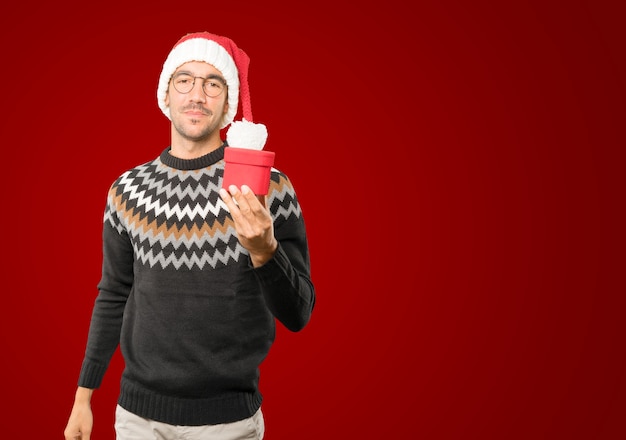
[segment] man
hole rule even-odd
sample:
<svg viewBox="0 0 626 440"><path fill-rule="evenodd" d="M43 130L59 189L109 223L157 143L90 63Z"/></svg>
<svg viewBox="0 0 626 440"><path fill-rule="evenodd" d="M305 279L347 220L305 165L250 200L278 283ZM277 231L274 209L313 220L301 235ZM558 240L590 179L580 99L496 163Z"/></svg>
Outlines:
<svg viewBox="0 0 626 440"><path fill-rule="evenodd" d="M115 422L117 439L263 439L264 425L259 388L259 366L266 356L275 337L275 318L291 331L299 331L308 323L315 303L304 219L293 187L286 175L272 168L268 196L255 195L247 185L222 187L225 149L234 142L264 144L267 133L264 126L252 122L247 76L249 57L228 38L201 31L181 37L167 57L158 84L157 97L160 108L171 121L171 144L154 160L125 172L111 186L104 215L102 276L92 315L87 344L74 403L65 431L65 439L89 439L93 423L90 401L93 391L99 386L118 343L125 361ZM232 122L241 103L244 120ZM232 123L224 143L219 131ZM236 124L239 140L231 141L230 135Z"/></svg>

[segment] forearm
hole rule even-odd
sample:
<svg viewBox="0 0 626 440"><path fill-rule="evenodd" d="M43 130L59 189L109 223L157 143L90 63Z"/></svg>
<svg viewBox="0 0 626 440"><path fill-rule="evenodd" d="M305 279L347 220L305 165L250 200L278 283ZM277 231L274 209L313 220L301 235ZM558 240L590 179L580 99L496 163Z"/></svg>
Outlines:
<svg viewBox="0 0 626 440"><path fill-rule="evenodd" d="M91 318L86 350L78 385L87 388L98 388L108 366L110 360L119 344L120 334L125 306L133 283L133 250L128 238L125 234L121 234L109 225L105 224L103 236L104 250L102 270L102 277L98 285L99 292L95 302Z"/></svg>
<svg viewBox="0 0 626 440"><path fill-rule="evenodd" d="M262 266L256 269L256 273L261 285L267 306L275 317L291 331L298 331L304 328L310 319L315 302L315 292L307 269L298 271L290 261L284 249L279 245L272 259Z"/></svg>
<svg viewBox="0 0 626 440"><path fill-rule="evenodd" d="M107 291L101 291L95 303L90 324L85 355L80 373L78 385L82 387L94 389L99 387L113 355L119 344L120 334L126 298Z"/></svg>

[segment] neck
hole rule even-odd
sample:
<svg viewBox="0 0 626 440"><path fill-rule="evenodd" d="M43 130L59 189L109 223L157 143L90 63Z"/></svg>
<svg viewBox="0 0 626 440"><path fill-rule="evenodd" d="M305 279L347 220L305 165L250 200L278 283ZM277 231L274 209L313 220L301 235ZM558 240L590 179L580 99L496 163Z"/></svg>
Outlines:
<svg viewBox="0 0 626 440"><path fill-rule="evenodd" d="M182 159L194 159L205 155L220 148L224 141L221 139L219 130L216 130L212 135L205 139L199 140L193 140L184 138L180 136L172 136L170 155Z"/></svg>

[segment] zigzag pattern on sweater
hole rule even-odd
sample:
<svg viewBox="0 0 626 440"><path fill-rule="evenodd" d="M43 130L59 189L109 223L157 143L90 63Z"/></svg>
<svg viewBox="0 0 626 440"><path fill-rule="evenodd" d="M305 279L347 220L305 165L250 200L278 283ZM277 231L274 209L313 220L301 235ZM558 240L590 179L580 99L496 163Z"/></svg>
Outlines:
<svg viewBox="0 0 626 440"><path fill-rule="evenodd" d="M210 167L197 170L178 170L164 165L158 158L151 162L132 169L121 175L110 188L104 217L104 221L121 234L125 232L132 242L136 259L151 267L201 269L209 266L213 268L238 261L248 255L237 239L234 226L227 207L219 195L223 173L223 160ZM301 213L293 187L285 175L273 168L268 196L268 203L275 224L292 216L299 218Z"/></svg>

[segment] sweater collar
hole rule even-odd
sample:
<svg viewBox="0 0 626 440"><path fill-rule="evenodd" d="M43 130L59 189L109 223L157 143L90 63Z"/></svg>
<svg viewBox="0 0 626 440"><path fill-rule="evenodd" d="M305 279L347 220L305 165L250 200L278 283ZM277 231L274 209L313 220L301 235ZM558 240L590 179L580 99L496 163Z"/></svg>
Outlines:
<svg viewBox="0 0 626 440"><path fill-rule="evenodd" d="M160 154L160 159L163 164L172 168L182 170L195 170L209 167L224 158L224 150L227 145L225 140L224 143L217 149L200 157L192 159L182 159L175 157L170 154L171 146L169 146Z"/></svg>

